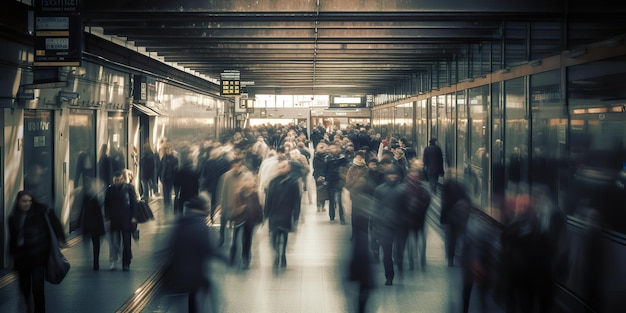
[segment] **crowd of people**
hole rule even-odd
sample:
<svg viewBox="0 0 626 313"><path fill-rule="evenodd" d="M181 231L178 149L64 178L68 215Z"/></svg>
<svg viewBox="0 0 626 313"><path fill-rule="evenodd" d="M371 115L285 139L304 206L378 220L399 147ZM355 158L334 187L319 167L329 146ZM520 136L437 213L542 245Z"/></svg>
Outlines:
<svg viewBox="0 0 626 313"><path fill-rule="evenodd" d="M104 221L110 221L110 269L114 270L121 258L123 271L128 271L132 260L131 239L137 228L136 212L138 199L147 200L160 193L163 197L164 213L178 217L169 251L173 253L169 268L171 286L188 293L190 312L196 312L209 287L208 274L202 274L202 263L216 257L231 265L248 269L253 258L251 248L256 228L266 220L274 253L274 268L287 267L288 234L296 231L301 220L301 204L317 204L317 212L328 212L329 223L351 224L352 255L347 276L359 285L358 309L364 313L370 292L375 284L373 267L382 261L385 285L392 285L396 271L403 272L406 258L409 270L426 269L426 228L427 213L434 197L441 198L440 222L446 234L446 256L449 267L459 263L463 269L463 289L464 311L468 312L471 287L477 284L482 295L491 278L493 247L487 243L489 234L477 224L473 213L476 209L461 177L451 168L445 174L442 152L435 137L420 157L406 138L382 137L369 127L361 126L332 131L314 126L309 139L306 129L297 125L237 129L217 140L207 140L202 143L171 142L163 137L156 152L147 144L138 160L141 174L139 183L135 184L133 172L126 169L105 147L98 164L101 178L106 179L102 185L85 194L82 230L93 242L93 270L99 270L100 238L105 235ZM547 196L524 202L524 197L518 194L514 199L515 213L502 235L504 271L508 280L507 299L512 313L517 308L528 309L539 295L538 308L549 308L550 290L545 287L554 267L563 255L555 238L562 237L563 218L550 203ZM30 220L22 217L28 202L37 203L28 192L19 194L10 220L11 250L15 259L41 257L49 251L32 243L33 251L25 253L24 230ZM39 306L43 297L41 263L19 261L20 284L23 290L33 288ZM206 216L212 223L220 223L219 237L214 243L209 238ZM221 255L218 247L224 245L229 224L233 227L229 255ZM538 296L532 289L538 282L545 284ZM33 210L40 217L45 210L38 205ZM529 245L540 246L540 250L528 251ZM41 226L43 220L39 217L31 223ZM462 248L463 252L459 258L456 252ZM207 235L199 238L194 233Z"/></svg>

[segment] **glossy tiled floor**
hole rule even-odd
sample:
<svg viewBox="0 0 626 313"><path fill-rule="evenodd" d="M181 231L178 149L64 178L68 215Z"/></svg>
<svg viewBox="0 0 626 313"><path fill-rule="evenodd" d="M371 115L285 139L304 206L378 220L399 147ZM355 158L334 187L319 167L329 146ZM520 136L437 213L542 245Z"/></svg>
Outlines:
<svg viewBox="0 0 626 313"><path fill-rule="evenodd" d="M296 233L290 234L287 255L287 268L273 269L273 255L268 239L267 227L258 227L253 242L253 260L249 269L245 270L238 265L231 267L221 264L212 264L212 279L217 289L216 294L218 312L256 312L279 313L356 312L357 286L345 279L350 247L350 237L351 225L341 225L337 222L330 222L327 212L316 212L315 207L309 205L303 210L304 220ZM428 230L427 265L425 272L419 269L397 273L393 286L385 286L382 263L374 265L376 285L368 304L368 312L461 312L460 299L460 267L448 268L444 259L444 244L439 233L430 226ZM187 305L185 296L160 292L143 312L185 312ZM229 247L228 242L222 249L226 253Z"/></svg>

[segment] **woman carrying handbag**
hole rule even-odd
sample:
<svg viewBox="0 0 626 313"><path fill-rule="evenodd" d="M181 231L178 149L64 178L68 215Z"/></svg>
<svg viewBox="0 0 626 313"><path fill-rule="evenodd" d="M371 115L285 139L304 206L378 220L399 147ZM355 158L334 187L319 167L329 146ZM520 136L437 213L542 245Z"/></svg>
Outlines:
<svg viewBox="0 0 626 313"><path fill-rule="evenodd" d="M51 250L59 247L52 247L51 227L60 244L65 245L66 240L62 226L56 215L43 204L36 202L29 191L21 191L17 194L15 204L8 219L9 235L9 252L13 259L15 268L18 273L20 291L27 307L36 313L45 311L44 283L46 275L46 267ZM34 301L30 302L31 292ZM35 306L30 308L31 303Z"/></svg>

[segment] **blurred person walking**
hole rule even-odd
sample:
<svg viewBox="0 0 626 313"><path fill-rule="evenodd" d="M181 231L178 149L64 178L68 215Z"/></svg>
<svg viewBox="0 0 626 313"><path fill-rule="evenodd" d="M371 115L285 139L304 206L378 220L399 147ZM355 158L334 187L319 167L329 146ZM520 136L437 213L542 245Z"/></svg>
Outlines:
<svg viewBox="0 0 626 313"><path fill-rule="evenodd" d="M342 199L342 191L345 184L345 177L349 164L344 154L342 154L339 146L335 144L331 144L328 149L329 153L325 158L325 169L324 173L325 175L323 179L326 181L329 194L329 215L330 221L335 221L336 211L338 211L341 225L345 224L345 217Z"/></svg>
<svg viewBox="0 0 626 313"><path fill-rule="evenodd" d="M159 163L159 178L163 186L163 195L164 211L167 212L173 210L172 205L172 193L179 165L179 159L175 156L173 148L169 144L165 144L164 151L164 155Z"/></svg>
<svg viewBox="0 0 626 313"><path fill-rule="evenodd" d="M155 155L150 144L151 143L145 143L143 149L143 154L140 159L141 197L149 204L151 194L156 194L157 190L158 190L156 182L156 171L157 167L156 164Z"/></svg>
<svg viewBox="0 0 626 313"><path fill-rule="evenodd" d="M188 294L188 313L217 313L218 304L215 288L211 282L207 264L212 258L217 258L225 262L227 258L218 253L213 237L207 222L209 213L209 201L201 197L194 197L186 203L187 209L182 217L177 220L167 251L172 252L165 273L165 285L174 291Z"/></svg>
<svg viewBox="0 0 626 313"><path fill-rule="evenodd" d="M437 144L437 138L431 138L429 146L425 147L423 153L423 160L425 168L427 179L430 185L431 191L434 195L436 193L437 185L440 176L444 176L443 157L442 150Z"/></svg>
<svg viewBox="0 0 626 313"><path fill-rule="evenodd" d="M28 312L42 313L46 311L45 304L44 286L46 265L51 250L59 247L51 247L51 236L56 236L63 246L66 241L62 225L53 210L48 209L45 205L36 201L31 193L27 191L21 191L17 194L13 208L8 218L9 252L18 275L19 289ZM53 234L49 231L52 226Z"/></svg>
<svg viewBox="0 0 626 313"><path fill-rule="evenodd" d="M274 264L275 269L279 266L286 267L286 249L288 241L288 233L293 231L298 221L301 202L301 198L299 186L297 180L300 174L291 174L291 167L290 162L283 157L280 157L278 165L278 175L269 184L267 191L264 208L264 216L268 219L271 243L275 253Z"/></svg>
<svg viewBox="0 0 626 313"><path fill-rule="evenodd" d="M373 210L372 227L373 235L379 243L383 252L383 263L386 281L384 285L392 285L395 274L392 255L394 243L396 239L398 227L402 224L402 218L401 213L405 204L405 189L399 178L401 174L397 166L393 165L385 171L386 182L375 188L374 195Z"/></svg>
<svg viewBox="0 0 626 313"><path fill-rule="evenodd" d="M114 174L114 184L108 187L106 192L104 208L105 214L105 218L110 221L110 239L109 250L110 269L115 270L119 260L120 248L122 251L122 265L124 271L128 271L132 259L131 242L131 233L137 229L136 221L134 217L136 212L137 200L136 193L133 186L130 183L130 179L128 176L129 171L119 171Z"/></svg>
<svg viewBox="0 0 626 313"><path fill-rule="evenodd" d="M446 240L446 255L448 262L448 266L452 267L454 263L458 241L464 234L471 204L472 203L461 178L457 177L456 170L449 168L447 177L442 186L441 197L441 203L440 224L445 226Z"/></svg>
<svg viewBox="0 0 626 313"><path fill-rule="evenodd" d="M193 156L189 153L185 158L181 167L176 175L174 182L174 192L176 196L175 198L174 213L177 214L182 214L184 211L184 203L199 195L199 176L193 165Z"/></svg>
<svg viewBox="0 0 626 313"><path fill-rule="evenodd" d="M242 180L240 188L236 195L233 209L232 218L234 225L230 255L230 264L234 265L239 240L238 236L241 232L241 249L242 267L248 270L251 260L251 249L254 231L257 225L261 224L263 220L263 210L259 200L256 183L256 178L249 174L247 177Z"/></svg>
<svg viewBox="0 0 626 313"><path fill-rule="evenodd" d="M235 157L230 163L231 168L219 178L216 193L216 211L221 211L220 226L218 245L222 246L225 240L225 230L228 223L232 218L237 193L241 187L243 182L250 174L245 167L243 163L244 160L240 157Z"/></svg>
<svg viewBox="0 0 626 313"><path fill-rule="evenodd" d="M85 192L81 218L81 227L83 236L91 240L93 252L93 270L99 270L99 263L101 240L105 233L104 220L100 203L98 197L98 193L93 190L89 190Z"/></svg>
<svg viewBox="0 0 626 313"><path fill-rule="evenodd" d="M425 226L426 214L430 205L431 200L431 196L429 191L423 180L423 163L416 159L412 159L408 173L406 177L407 206L409 226L409 238L408 249L409 269L414 270L414 258L415 253L413 250L414 246L417 250L422 271L425 271L426 261L426 235Z"/></svg>

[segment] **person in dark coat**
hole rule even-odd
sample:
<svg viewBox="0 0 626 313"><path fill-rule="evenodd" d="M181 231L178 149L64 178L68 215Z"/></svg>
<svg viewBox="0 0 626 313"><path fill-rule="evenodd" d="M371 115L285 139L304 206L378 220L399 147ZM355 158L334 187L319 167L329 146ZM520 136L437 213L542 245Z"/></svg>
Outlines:
<svg viewBox="0 0 626 313"><path fill-rule="evenodd" d="M218 312L214 288L211 283L207 264L211 259L216 258L225 262L227 258L219 253L211 231L206 222L209 211L209 200L201 197L194 197L186 203L187 209L182 217L177 220L167 251L171 252L165 276L165 286L177 292L188 293L188 312L192 313L201 312ZM204 305L209 297L210 306Z"/></svg>
<svg viewBox="0 0 626 313"><path fill-rule="evenodd" d="M443 156L441 148L437 144L437 139L433 137L430 141L430 145L425 148L423 154L423 160L425 168L426 175L432 191L434 193L436 192L437 184L439 177L444 175L443 160Z"/></svg>
<svg viewBox="0 0 626 313"><path fill-rule="evenodd" d="M61 243L65 245L65 236L61 223L52 210L48 209L45 205L35 201L31 193L27 191L21 191L17 194L14 206L8 218L9 240L9 253L13 259L14 265L18 275L19 288L29 312L33 311L36 313L45 312L45 305L44 284L46 263L51 250L51 237L50 229L46 220L46 214L54 232ZM31 307L31 293L33 301L34 307Z"/></svg>
<svg viewBox="0 0 626 313"><path fill-rule="evenodd" d="M298 220L299 216L301 201L301 196L298 181L299 175L291 174L291 166L289 161L285 160L280 160L278 167L278 176L271 181L267 190L264 209L265 217L268 219L272 245L275 251L274 266L275 268L279 266L286 267L286 248L288 240L288 233L294 230Z"/></svg>
<svg viewBox="0 0 626 313"><path fill-rule="evenodd" d="M157 189L156 178L156 158L151 146L150 143L145 143L143 150L143 154L140 160L140 173L142 198L149 204L150 197L150 192L156 193Z"/></svg>
<svg viewBox="0 0 626 313"><path fill-rule="evenodd" d="M100 204L97 192L89 191L84 194L84 202L82 214L82 219L81 223L83 236L91 239L93 250L93 269L97 271L99 268L99 258L100 254L101 238L105 233L104 221Z"/></svg>
<svg viewBox="0 0 626 313"><path fill-rule="evenodd" d="M406 203L404 197L405 193L405 189L399 178L400 176L400 170L394 165L387 169L385 173L386 182L376 188L374 192L374 198L372 210L373 214L372 223L373 236L378 240L383 252L383 262L386 280L385 285L392 285L395 272L394 270L392 254L393 250L393 245L396 239L396 231L401 224L403 206Z"/></svg>
<svg viewBox="0 0 626 313"><path fill-rule="evenodd" d="M108 147L106 144L102 144L100 151L100 157L98 161L98 176L102 186L98 189L103 191L111 184L113 180L113 176L111 160L108 154Z"/></svg>
<svg viewBox="0 0 626 313"><path fill-rule="evenodd" d="M445 226L446 238L446 254L448 262L448 266L452 267L454 263L457 240L463 236L472 203L471 199L467 192L463 182L457 175L455 170L450 169L448 176L442 185L441 198L441 203L440 224Z"/></svg>
<svg viewBox="0 0 626 313"><path fill-rule="evenodd" d="M232 243L230 251L230 263L234 265L234 260L237 252L238 234L241 233L242 250L241 248L242 266L245 269L249 268L251 260L251 249L254 231L255 227L263 221L263 209L260 203L255 179L252 175L247 175L241 183L241 186L235 197L234 206L231 218L234 224Z"/></svg>
<svg viewBox="0 0 626 313"><path fill-rule="evenodd" d="M369 223L372 213L371 209L372 195L376 186L375 183L367 173L371 170L366 166L362 151L357 153L355 157L346 177L346 187L350 192L352 203L352 258L350 262L350 279L359 283L359 287L358 308L359 312L365 312L366 305L373 283L372 271L369 258Z"/></svg>
<svg viewBox="0 0 626 313"><path fill-rule="evenodd" d="M172 193L179 165L179 159L174 155L174 151L171 146L167 145L165 148L165 154L159 163L159 178L163 186L163 197L164 207L165 211L172 210Z"/></svg>
<svg viewBox="0 0 626 313"><path fill-rule="evenodd" d="M329 194L329 215L330 221L334 221L336 212L338 211L341 224L345 224L345 218L342 200L342 190L345 184L345 177L349 164L345 155L341 153L340 147L334 143L329 146L329 153L325 159L325 175L324 180L326 181Z"/></svg>
<svg viewBox="0 0 626 313"><path fill-rule="evenodd" d="M176 198L176 203L174 207L174 213L179 214L183 212L185 203L199 194L199 176L193 165L193 161L190 155L188 155L183 164L176 175L174 183L174 187Z"/></svg>
<svg viewBox="0 0 626 313"><path fill-rule="evenodd" d="M119 257L120 251L120 240L122 243L122 263L124 271L128 271L132 257L131 244L131 234L136 228L136 221L134 217L136 212L137 198L134 188L129 182L128 171L117 171L114 176L114 184L107 188L104 205L105 218L110 221L110 260L111 264L110 269L115 270Z"/></svg>
<svg viewBox="0 0 626 313"><path fill-rule="evenodd" d="M326 144L321 143L316 146L316 150L313 159L313 177L316 183L317 199L317 211L319 212L324 210L325 202L329 197L327 186L325 179L326 174L325 173L326 168L325 165L325 159L327 154L326 149Z"/></svg>
<svg viewBox="0 0 626 313"><path fill-rule="evenodd" d="M418 253L420 261L421 269L425 271L426 261L426 237L425 226L426 214L431 202L431 195L426 186L422 176L423 170L423 163L417 159L413 159L405 180L407 196L407 207L409 226L409 236L413 237ZM408 246L409 264L409 269L413 271L414 267L413 255L414 257L413 246L410 242Z"/></svg>

